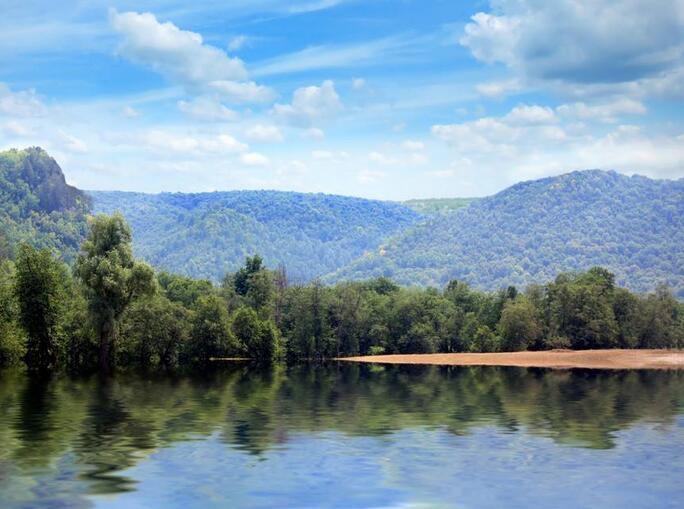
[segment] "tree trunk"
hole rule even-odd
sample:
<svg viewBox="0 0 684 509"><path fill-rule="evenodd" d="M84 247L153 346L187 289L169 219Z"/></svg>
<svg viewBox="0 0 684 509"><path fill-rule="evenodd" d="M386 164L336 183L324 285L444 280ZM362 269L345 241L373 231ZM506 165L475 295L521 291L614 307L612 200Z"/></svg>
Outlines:
<svg viewBox="0 0 684 509"><path fill-rule="evenodd" d="M116 322L112 319L105 319L100 326L99 362L99 367L102 373L112 370L115 353L116 331Z"/></svg>

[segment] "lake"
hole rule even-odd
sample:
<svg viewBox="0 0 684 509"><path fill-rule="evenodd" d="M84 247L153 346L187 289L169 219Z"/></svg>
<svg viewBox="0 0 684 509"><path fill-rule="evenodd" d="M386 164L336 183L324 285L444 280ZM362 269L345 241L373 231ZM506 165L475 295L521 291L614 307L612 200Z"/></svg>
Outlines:
<svg viewBox="0 0 684 509"><path fill-rule="evenodd" d="M684 371L552 370L488 367L384 366L346 364L282 367L266 370L239 364L226 365L196 375L121 373L109 379L55 375L48 379L29 377L21 371L0 372L0 506L4 508L220 508L573 508L596 507L663 508L684 506Z"/></svg>

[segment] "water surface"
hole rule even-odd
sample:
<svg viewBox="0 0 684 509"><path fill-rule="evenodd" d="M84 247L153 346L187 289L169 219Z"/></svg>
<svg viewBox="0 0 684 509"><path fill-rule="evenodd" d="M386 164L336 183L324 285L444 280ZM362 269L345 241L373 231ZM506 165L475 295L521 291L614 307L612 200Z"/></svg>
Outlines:
<svg viewBox="0 0 684 509"><path fill-rule="evenodd" d="M18 371L0 372L0 507L205 508L307 508L312 507L369 508L394 507L428 508L609 507L651 508L684 506L684 371L570 371L491 367L379 366L344 364L319 367L303 366L266 370L245 366L229 366L199 375L119 374L112 378L55 376L42 380Z"/></svg>

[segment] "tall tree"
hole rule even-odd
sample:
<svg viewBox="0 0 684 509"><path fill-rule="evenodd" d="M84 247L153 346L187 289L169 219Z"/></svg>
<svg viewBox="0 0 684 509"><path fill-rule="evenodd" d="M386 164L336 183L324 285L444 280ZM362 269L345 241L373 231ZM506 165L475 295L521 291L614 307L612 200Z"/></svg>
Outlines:
<svg viewBox="0 0 684 509"><path fill-rule="evenodd" d="M102 370L108 370L114 361L119 322L122 314L133 301L141 296L153 294L155 288L152 268L144 263L136 262L132 254L130 229L121 214L117 213L111 216L99 215L92 220L89 236L83 244L75 266L75 273L80 279L86 289L90 312L99 336L99 365Z"/></svg>
<svg viewBox="0 0 684 509"><path fill-rule="evenodd" d="M16 263L16 270L14 290L19 306L19 314L21 323L28 336L27 348L25 360L30 369L48 369L56 366L58 358L61 339L61 322L64 316L65 290L67 278L66 270L62 263L56 260L47 249L38 250L24 243L20 248Z"/></svg>

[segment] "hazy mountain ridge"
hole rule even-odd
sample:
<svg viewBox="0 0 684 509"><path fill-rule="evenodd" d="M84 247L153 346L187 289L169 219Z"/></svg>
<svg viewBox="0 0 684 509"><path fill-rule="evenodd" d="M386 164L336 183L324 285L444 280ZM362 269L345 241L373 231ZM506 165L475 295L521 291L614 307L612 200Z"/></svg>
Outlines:
<svg viewBox="0 0 684 509"><path fill-rule="evenodd" d="M327 282L384 275L406 284L441 285L452 279L464 280L477 287L490 289L511 284L524 286L530 283L547 281L560 272L586 269L594 265L602 265L615 272L620 283L639 291L651 290L659 281L668 282L680 296L684 296L684 181L653 180L642 176L625 176L612 171L589 170L517 184L447 215L434 216L387 241L379 252L363 257L328 277Z"/></svg>
<svg viewBox="0 0 684 509"><path fill-rule="evenodd" d="M386 275L404 284L441 285L455 278L485 289L547 281L562 271L582 270L599 264L615 272L619 283L638 291L652 290L658 282L668 282L680 298L684 296L684 181L655 180L640 176L629 177L610 171L590 170L516 184L492 196L479 199L415 200L399 203L331 195L272 191L246 191L148 194L111 191L85 193L67 184L59 165L41 148L0 152L0 254L11 255L9 247L23 241L58 252L67 260L73 260L87 229L87 214L121 210L133 227L135 253L160 269L216 280L241 266L245 257L259 252L271 268L284 263L293 281L303 282L320 276L327 282Z"/></svg>
<svg viewBox="0 0 684 509"><path fill-rule="evenodd" d="M350 262L367 251L376 249L383 239L420 220L421 215L400 204L332 195L271 191L231 191L193 194L175 193L148 194L115 192L89 192L94 200L94 211L108 213L120 210L132 225L135 253L160 268L192 276L218 280L226 273L237 269L248 255L260 253L268 266L274 267L282 263L293 280L304 281L329 273Z"/></svg>

